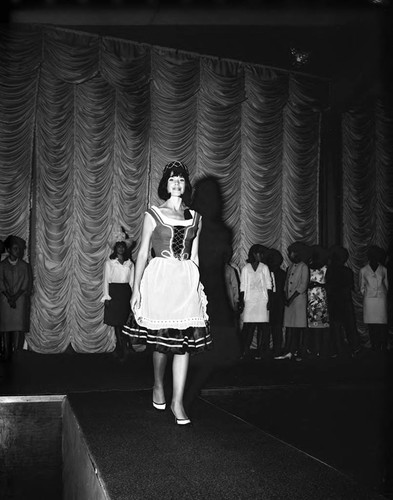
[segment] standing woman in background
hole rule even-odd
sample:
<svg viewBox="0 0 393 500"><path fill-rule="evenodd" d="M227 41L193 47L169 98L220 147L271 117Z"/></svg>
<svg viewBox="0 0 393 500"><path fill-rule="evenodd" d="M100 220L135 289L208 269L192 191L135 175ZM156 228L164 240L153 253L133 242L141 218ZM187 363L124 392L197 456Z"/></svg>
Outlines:
<svg viewBox="0 0 393 500"><path fill-rule="evenodd" d="M131 287L133 283L134 275L134 265L131 259L129 248L130 244L128 236L123 227L121 227L121 231L117 232L114 236L115 243L111 254L105 264L104 268L103 291L103 296L101 300L104 304L104 324L114 327L116 342L114 353L117 358L121 361L125 360L128 353L127 351L126 338L122 332L122 327L128 318L130 311Z"/></svg>
<svg viewBox="0 0 393 500"><path fill-rule="evenodd" d="M8 253L8 257L0 262L0 331L2 336L3 350L3 359L7 361L11 360L13 351L22 350L25 338L25 332L29 332L30 316L30 297L32 290L32 270L30 264L23 260L26 243L23 239L16 236L8 236L4 242L4 246Z"/></svg>
<svg viewBox="0 0 393 500"><path fill-rule="evenodd" d="M368 250L367 254L368 260L368 264L359 270L359 283L360 291L363 297L363 321L368 327L369 335L372 348L375 351L386 350L387 346L388 332L387 304L388 282L387 269L384 265L386 257L385 251L380 247L373 245Z"/></svg>
<svg viewBox="0 0 393 500"><path fill-rule="evenodd" d="M240 286L240 308L243 313L243 323L242 336L244 341L243 354L245 358L249 353L255 330L257 331L257 350L256 359L261 359L263 354L269 347L270 334L269 325L269 301L272 290L272 280L268 266L262 262L264 256L267 252L267 248L259 244L255 244L250 247L248 255L247 264L241 269Z"/></svg>
<svg viewBox="0 0 393 500"><path fill-rule="evenodd" d="M338 245L334 245L329 248L329 262L326 275L326 287L328 302L328 307L333 354L340 356L344 354L346 343L348 344L351 356L354 357L359 353L361 349L359 333L357 327L356 319L352 296L352 292L354 288L354 274L351 268L346 265L349 257L349 253L347 249Z"/></svg>
<svg viewBox="0 0 393 500"><path fill-rule="evenodd" d="M274 358L281 356L283 344L283 323L285 303L285 288L286 272L281 267L283 260L283 255L276 249L272 248L267 251L266 264L268 265L272 278L272 291L269 312L269 324L271 332L273 348L273 354Z"/></svg>
<svg viewBox="0 0 393 500"><path fill-rule="evenodd" d="M311 257L309 261L309 281L307 295L307 305L308 339L313 341L314 352L317 357L326 357L331 353L330 330L326 284L326 280L328 257L328 250L319 245L313 245L311 248Z"/></svg>
<svg viewBox="0 0 393 500"><path fill-rule="evenodd" d="M301 356L304 355L305 347L304 339L307 326L307 290L309 279L309 270L307 264L305 263L308 259L308 246L300 242L295 242L288 246L288 256L291 262L287 270L285 285L285 290L286 300L284 314L285 340L285 354L275 359L290 359L294 356L301 361Z"/></svg>
<svg viewBox="0 0 393 500"><path fill-rule="evenodd" d="M173 161L165 166L158 188L158 195L165 202L158 206L151 206L145 213L140 246L136 261L135 276L131 305L137 324L146 330L137 331L126 324L122 330L130 336L132 343L140 344L144 343L153 350L154 384L152 398L153 407L158 410L166 410L166 401L164 387L164 378L168 356L172 356L172 371L173 387L171 409L177 425L189 425L191 422L186 413L183 402L184 391L188 370L190 353L201 352L210 348L211 340L208 324L207 301L199 275L198 244L201 227L201 215L189 208L192 190L189 178L188 168L180 161ZM154 257L147 263L151 244Z"/></svg>

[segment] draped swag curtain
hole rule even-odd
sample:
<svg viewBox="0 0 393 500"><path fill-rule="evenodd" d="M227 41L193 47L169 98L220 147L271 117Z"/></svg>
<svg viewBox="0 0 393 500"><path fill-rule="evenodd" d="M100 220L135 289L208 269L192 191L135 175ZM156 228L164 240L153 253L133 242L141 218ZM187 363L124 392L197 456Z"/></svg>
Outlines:
<svg viewBox="0 0 393 500"><path fill-rule="evenodd" d="M355 308L361 332L367 341L367 332L364 327L362 316L362 298L359 291L358 276L359 269L367 263L367 250L370 245L378 245L386 250L390 249L390 258L392 258L393 228L393 114L392 109L379 100L375 106L359 109L354 109L344 113L342 121L343 163L343 244L350 252L349 265L355 272Z"/></svg>
<svg viewBox="0 0 393 500"><path fill-rule="evenodd" d="M17 234L29 241L29 255L34 273L30 331L27 337L30 348L41 353L63 352L70 344L76 352L105 352L113 349L115 340L111 329L103 324L102 287L103 265L111 250L113 230L123 224L137 243L140 237L143 213L149 203L158 203L156 191L163 165L173 159L182 159L189 165L193 182L210 174L218 179L223 192L225 221L233 230L234 262L243 266L250 245L259 242L285 252L289 243L298 239L315 244L319 238L319 181L320 127L328 89L328 82L269 68L214 58L51 27L26 26L2 30L0 42L0 192L1 196L0 237ZM358 159L365 165L365 153L355 158L351 148L366 147L357 130L361 125L354 116L347 115L344 128L350 151L344 161L348 175ZM355 192L346 198L346 220L364 215L353 211L368 174L359 172ZM371 155L379 155L378 175L388 167L390 144L379 143ZM377 218L381 227L387 224L380 211L371 216L369 210L364 216ZM351 221L359 232L375 226ZM368 185L365 195L369 201L373 196ZM346 232L351 249L353 234ZM349 190L351 181L344 180ZM378 185L385 185L381 176Z"/></svg>

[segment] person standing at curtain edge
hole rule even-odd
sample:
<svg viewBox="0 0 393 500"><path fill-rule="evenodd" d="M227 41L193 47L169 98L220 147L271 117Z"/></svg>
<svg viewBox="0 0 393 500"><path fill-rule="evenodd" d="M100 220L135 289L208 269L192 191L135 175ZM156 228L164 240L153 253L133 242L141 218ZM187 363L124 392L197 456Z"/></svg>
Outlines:
<svg viewBox="0 0 393 500"><path fill-rule="evenodd" d="M101 300L104 304L104 324L114 327L116 342L114 353L123 362L127 355L126 339L122 332L122 327L126 321L130 312L131 289L134 278L134 265L130 257L126 233L122 230L114 235L115 245L114 243L113 251L106 262L104 268L103 291L103 296Z"/></svg>
<svg viewBox="0 0 393 500"><path fill-rule="evenodd" d="M386 350L387 346L388 331L387 312L387 303L388 283L387 270L384 265L386 257L385 251L380 247L373 245L368 250L367 254L368 260L368 264L360 269L359 274L359 283L360 291L363 297L363 321L368 327L371 345L374 351Z"/></svg>
<svg viewBox="0 0 393 500"><path fill-rule="evenodd" d="M201 226L201 215L188 208L192 192L188 169L182 162L174 161L166 164L158 189L158 196L165 201L159 206L151 206L145 213L140 247L136 261L134 285L131 300L131 308L138 324L147 329L147 333L130 333L131 343L146 343L153 351L154 382L152 400L153 406L158 410L165 410L166 406L164 387L164 377L168 356L173 356L172 363L173 389L171 407L177 425L186 425L191 423L184 409L183 397L189 362L189 355L209 349L212 343L208 325L207 301L199 274L198 263L198 243ZM154 256L146 266L151 244Z"/></svg>
<svg viewBox="0 0 393 500"><path fill-rule="evenodd" d="M32 290L32 272L30 264L23 260L23 256L26 245L24 240L16 236L10 236L3 242L9 256L0 262L0 330L2 337L4 351L3 356L3 360L11 360L13 351L23 349L25 337L25 332L29 332L30 312L30 297Z"/></svg>

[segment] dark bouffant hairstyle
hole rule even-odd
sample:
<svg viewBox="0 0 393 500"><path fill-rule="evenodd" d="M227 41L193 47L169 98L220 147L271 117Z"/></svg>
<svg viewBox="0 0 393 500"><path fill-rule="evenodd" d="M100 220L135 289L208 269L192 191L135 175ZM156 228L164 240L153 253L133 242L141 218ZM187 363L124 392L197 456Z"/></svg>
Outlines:
<svg viewBox="0 0 393 500"><path fill-rule="evenodd" d="M310 257L310 248L306 243L296 241L289 245L287 250L288 254L292 252L294 252L299 258L301 262L307 263Z"/></svg>
<svg viewBox="0 0 393 500"><path fill-rule="evenodd" d="M375 245L371 245L373 246L370 246L367 252L367 256L369 260L376 260L379 264L384 265L386 260L386 251L380 247Z"/></svg>
<svg viewBox="0 0 393 500"><path fill-rule="evenodd" d="M252 263L255 262L255 254L257 253L261 253L265 256L268 249L268 248L260 244L255 244L251 246L248 253L248 257L247 261L248 263Z"/></svg>
<svg viewBox="0 0 393 500"><path fill-rule="evenodd" d="M127 245L124 241L118 241L114 244L113 251L109 257L111 259L115 259L117 256L117 247L119 246L123 246L125 247L124 258L125 261L129 259L130 257L130 251Z"/></svg>
<svg viewBox="0 0 393 500"><path fill-rule="evenodd" d="M9 250L12 246L12 245L17 244L20 248L21 252L24 252L26 248L26 241L21 238L17 236L11 235L5 239L4 244L5 249Z"/></svg>
<svg viewBox="0 0 393 500"><path fill-rule="evenodd" d="M328 263L329 254L328 250L320 245L312 245L310 248L310 266L314 268L322 267Z"/></svg>
<svg viewBox="0 0 393 500"><path fill-rule="evenodd" d="M280 251L274 248L269 248L266 255L266 263L269 267L270 268L276 269L280 267L283 262L283 257Z"/></svg>
<svg viewBox="0 0 393 500"><path fill-rule="evenodd" d="M173 161L169 163L164 167L163 174L158 187L158 195L161 200L166 200L170 198L167 188L168 179L172 176L182 176L185 180L185 190L182 199L186 206L190 206L191 202L192 194L192 187L189 178L189 174L187 166L183 163L179 161Z"/></svg>
<svg viewBox="0 0 393 500"><path fill-rule="evenodd" d="M337 245L334 245L329 248L329 257L331 262L335 264L341 264L341 265L345 264L349 257L349 253L347 249L341 246Z"/></svg>

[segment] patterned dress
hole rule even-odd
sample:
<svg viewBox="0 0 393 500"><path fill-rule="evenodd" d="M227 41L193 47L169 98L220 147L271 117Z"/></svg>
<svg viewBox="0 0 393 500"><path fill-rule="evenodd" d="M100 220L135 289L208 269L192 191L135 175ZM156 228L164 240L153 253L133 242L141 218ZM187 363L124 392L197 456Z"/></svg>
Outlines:
<svg viewBox="0 0 393 500"><path fill-rule="evenodd" d="M199 352L210 348L212 343L208 325L207 300L200 278L198 266L190 259L192 242L197 233L199 222L201 217L197 212L190 210L191 218L183 220L172 219L163 214L159 207L153 206L145 212L152 218L154 225L151 242L154 256L145 268L140 285L140 292L141 298L139 307L134 312L137 323L146 329L146 332L125 331L127 327L123 327L123 332L129 335L133 344L139 344L144 343L159 352L181 354L188 352Z"/></svg>
<svg viewBox="0 0 393 500"><path fill-rule="evenodd" d="M319 286L315 286L308 289L307 319L309 328L329 328L329 321L327 301L327 294L325 286ZM326 277L327 267L326 265L319 269L310 269L310 282L315 282L324 285L326 284Z"/></svg>

